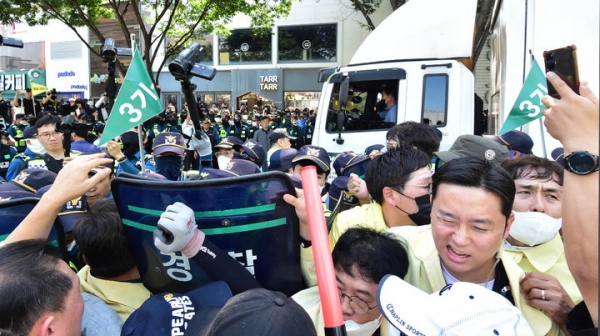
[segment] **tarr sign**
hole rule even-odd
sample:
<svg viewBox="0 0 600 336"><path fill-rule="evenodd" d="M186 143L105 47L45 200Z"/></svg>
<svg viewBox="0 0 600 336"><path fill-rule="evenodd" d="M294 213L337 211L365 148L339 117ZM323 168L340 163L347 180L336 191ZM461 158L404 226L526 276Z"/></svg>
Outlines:
<svg viewBox="0 0 600 336"><path fill-rule="evenodd" d="M266 91L277 91L278 89L278 76L260 76L260 89Z"/></svg>

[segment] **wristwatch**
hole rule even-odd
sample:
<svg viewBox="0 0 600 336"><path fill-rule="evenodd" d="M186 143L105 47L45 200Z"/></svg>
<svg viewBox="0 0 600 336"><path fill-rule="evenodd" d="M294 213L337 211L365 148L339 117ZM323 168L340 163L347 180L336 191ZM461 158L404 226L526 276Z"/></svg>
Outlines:
<svg viewBox="0 0 600 336"><path fill-rule="evenodd" d="M598 156L587 151L583 151L573 151L568 155L564 157L564 168L568 171L580 175L585 175L590 174L599 170L599 160Z"/></svg>

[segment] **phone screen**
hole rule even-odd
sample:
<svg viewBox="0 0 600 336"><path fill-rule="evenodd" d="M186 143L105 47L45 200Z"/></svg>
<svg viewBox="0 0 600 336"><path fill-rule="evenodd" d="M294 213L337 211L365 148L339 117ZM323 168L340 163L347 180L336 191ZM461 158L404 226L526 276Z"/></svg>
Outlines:
<svg viewBox="0 0 600 336"><path fill-rule="evenodd" d="M573 91L579 94L579 82L577 62L576 49L577 48L573 45L567 47L546 51L543 53L546 72L552 71L558 75L562 80L566 82ZM560 96L550 82L547 83L548 89L548 94L553 97L560 98Z"/></svg>

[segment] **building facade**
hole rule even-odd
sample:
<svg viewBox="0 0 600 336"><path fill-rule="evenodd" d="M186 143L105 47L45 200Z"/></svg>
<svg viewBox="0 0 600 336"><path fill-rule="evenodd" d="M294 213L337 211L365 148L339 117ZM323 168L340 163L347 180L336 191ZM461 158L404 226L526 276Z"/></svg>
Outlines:
<svg viewBox="0 0 600 336"><path fill-rule="evenodd" d="M46 26L39 26L31 27L24 24L16 24L11 30L9 36L23 40L24 44L24 49L16 48L0 47L0 88L5 99L11 99L17 91L32 87L32 83L56 89L59 93L59 98L90 98L90 80L89 51L74 31L56 20L50 20ZM88 39L88 29L83 27L77 29L77 33Z"/></svg>
<svg viewBox="0 0 600 336"><path fill-rule="evenodd" d="M232 21L231 33L228 37L210 36L204 41L198 41L205 47L206 57L202 64L216 68L218 74L210 81L193 77L192 82L196 84L195 97L208 107L213 103L226 103L230 110L238 110L241 104L245 104L251 108L255 105L262 107L275 105L279 109L292 108L316 110L321 89L317 76L320 69L340 66L346 64L369 32L361 26L362 16L351 8L348 1L328 0L294 2L291 13L288 17L277 20L271 30L266 31L259 28L251 29L249 17L239 16ZM160 72L159 81L164 106L171 102L180 109L185 99L181 91L181 84L172 77L166 67ZM383 20L391 11L389 3L383 2L380 9L371 16L376 25Z"/></svg>
<svg viewBox="0 0 600 336"><path fill-rule="evenodd" d="M263 106L276 105L278 109L289 108L316 108L321 88L317 80L319 69L345 65L369 32L361 26L362 16L351 7L349 1L329 0L296 1L289 16L276 21L272 29L250 28L250 18L240 15L231 22L231 35L226 37L212 36L201 42L208 53L203 64L216 68L217 73L212 82L193 77L192 82L197 85L195 92L198 101L206 103L227 103L231 109L237 109L242 104ZM0 48L0 70L10 73L6 80L9 84L24 77L24 83L3 89L5 98L10 98L22 85L29 87L32 80L38 84L57 89L60 98L98 98L104 90L104 81L107 76L106 66L99 57L90 53L87 47L71 29L52 19L47 26L32 27L19 23L11 36L22 39L25 43L25 49ZM155 70L154 76L158 71L163 107L171 102L181 109L184 100L180 85L167 70L168 61L163 69ZM114 38L118 46L126 46L116 20L105 20L98 26L105 36ZM383 2L380 9L370 16L376 25L392 11L389 3ZM77 30L94 48L99 48L102 43L84 27ZM117 69L119 75L125 75Z"/></svg>

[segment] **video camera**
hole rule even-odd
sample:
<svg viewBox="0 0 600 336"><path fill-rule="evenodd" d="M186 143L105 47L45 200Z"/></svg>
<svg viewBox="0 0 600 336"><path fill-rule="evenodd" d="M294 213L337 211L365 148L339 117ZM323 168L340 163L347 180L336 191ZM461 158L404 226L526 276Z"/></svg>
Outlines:
<svg viewBox="0 0 600 336"><path fill-rule="evenodd" d="M132 52L131 48L123 48L117 47L114 39L110 38L106 38L104 44L100 48L100 53L102 57L102 63L114 63L118 55L119 56L132 56Z"/></svg>
<svg viewBox="0 0 600 336"><path fill-rule="evenodd" d="M56 99L59 92L54 88L52 89L48 91L47 90L47 95L51 97L52 99Z"/></svg>

